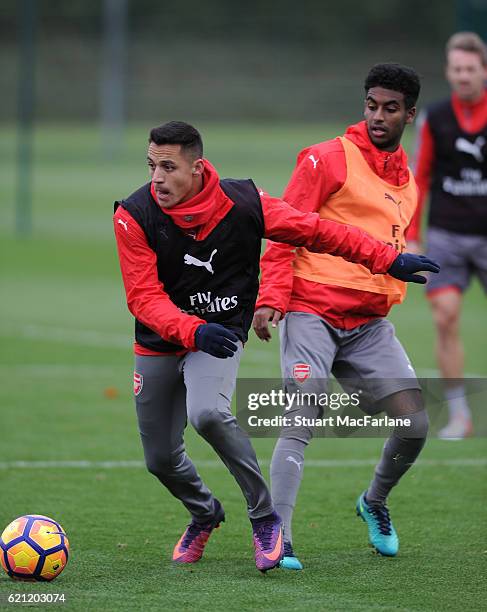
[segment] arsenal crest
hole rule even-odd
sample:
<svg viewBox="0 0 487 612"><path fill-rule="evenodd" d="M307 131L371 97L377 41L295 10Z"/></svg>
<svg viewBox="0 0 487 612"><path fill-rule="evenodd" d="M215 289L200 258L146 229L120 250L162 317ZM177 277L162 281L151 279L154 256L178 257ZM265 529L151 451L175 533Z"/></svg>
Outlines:
<svg viewBox="0 0 487 612"><path fill-rule="evenodd" d="M134 392L135 396L138 396L142 390L143 386L143 376L135 371L134 372Z"/></svg>
<svg viewBox="0 0 487 612"><path fill-rule="evenodd" d="M293 376L296 381L300 383L303 382L311 376L311 365L304 363L299 363L294 365L293 370Z"/></svg>

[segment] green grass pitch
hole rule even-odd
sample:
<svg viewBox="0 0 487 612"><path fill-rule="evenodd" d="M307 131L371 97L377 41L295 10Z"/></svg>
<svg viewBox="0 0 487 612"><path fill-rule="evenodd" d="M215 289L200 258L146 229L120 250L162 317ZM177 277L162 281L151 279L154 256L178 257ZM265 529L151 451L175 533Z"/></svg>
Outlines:
<svg viewBox="0 0 487 612"><path fill-rule="evenodd" d="M386 559L373 555L367 546L366 527L354 514L355 497L367 486L383 442L377 439L315 440L308 449L305 473L294 521L295 547L306 568L303 572L274 571L263 577L254 567L250 529L241 492L209 446L187 429L187 447L203 477L226 507L227 521L211 538L202 561L191 567L172 567L169 556L188 519L185 511L143 468L132 397L132 321L125 305L111 227L112 201L128 194L148 178L145 166L146 126L134 126L126 133L126 143L116 161L104 161L95 129L47 126L36 132L36 168L34 176L34 234L21 240L13 235L15 170L13 130L2 127L0 142L1 260L0 379L0 529L17 516L33 512L52 516L66 528L71 544L71 557L65 572L51 584L14 583L0 573L0 608L7 593L66 593L68 610L380 610L485 610L486 526L486 442L481 437L451 444L430 438L419 462L391 495L390 508L402 544L398 558ZM281 193L300 147L340 133L340 126L241 126L201 125L208 155L223 176L253 177L259 185L276 195ZM390 316L419 373L434 370L432 319L420 288L412 287L405 303ZM485 348L485 297L476 283L466 297L462 327L466 345L466 371L487 377L487 354ZM245 351L239 375L278 377L278 341L265 346L252 337ZM254 440L266 476L274 440Z"/></svg>

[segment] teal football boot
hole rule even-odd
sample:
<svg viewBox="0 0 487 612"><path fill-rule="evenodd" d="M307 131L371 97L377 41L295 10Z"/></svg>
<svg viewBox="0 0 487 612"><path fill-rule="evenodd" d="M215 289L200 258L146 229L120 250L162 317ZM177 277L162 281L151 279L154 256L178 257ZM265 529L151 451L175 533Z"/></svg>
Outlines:
<svg viewBox="0 0 487 612"><path fill-rule="evenodd" d="M395 556L398 552L399 546L399 542L397 534L392 524L387 506L385 505L369 505L365 499L366 491L358 497L356 508L357 515L359 516L367 523L370 543L376 550L380 554L386 556Z"/></svg>
<svg viewBox="0 0 487 612"><path fill-rule="evenodd" d="M299 560L295 555L292 546L290 542L284 541L284 555L280 563L280 567L284 569L297 570L302 570L303 566Z"/></svg>

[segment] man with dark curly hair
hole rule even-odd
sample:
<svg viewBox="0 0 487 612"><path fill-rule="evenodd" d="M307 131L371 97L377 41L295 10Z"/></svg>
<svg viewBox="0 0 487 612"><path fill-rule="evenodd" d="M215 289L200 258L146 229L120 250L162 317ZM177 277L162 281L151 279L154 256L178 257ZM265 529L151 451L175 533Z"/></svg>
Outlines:
<svg viewBox="0 0 487 612"><path fill-rule="evenodd" d="M345 389L358 384L363 393L360 407L370 415L385 411L389 417L408 417L410 427L396 426L386 443L369 487L357 498L357 513L367 523L370 543L383 555L396 556L399 544L386 504L388 493L415 461L424 445L428 428L428 419L414 370L389 321L385 318L392 305L403 302L406 284L384 277L374 277L362 266L300 248L269 241L261 262L262 278L253 325L259 339L270 340L269 321L275 328L280 318L281 362L282 374L288 392L324 392L330 375L335 375ZM413 69L397 64L379 64L372 68L365 81L365 120L349 127L343 136L308 147L298 155L297 164L283 198L300 211L318 212L320 217L357 226L395 247L400 252L405 250L405 234L417 205L417 188L400 141L406 125L413 123L420 86L418 75ZM303 472L304 450L313 435L313 427L303 427L296 416L320 417L323 409L316 403L305 406L294 406L286 413L292 426L283 428L272 458L271 479L273 502L284 524L285 556L280 566L291 569L303 569L292 548L291 520Z"/></svg>

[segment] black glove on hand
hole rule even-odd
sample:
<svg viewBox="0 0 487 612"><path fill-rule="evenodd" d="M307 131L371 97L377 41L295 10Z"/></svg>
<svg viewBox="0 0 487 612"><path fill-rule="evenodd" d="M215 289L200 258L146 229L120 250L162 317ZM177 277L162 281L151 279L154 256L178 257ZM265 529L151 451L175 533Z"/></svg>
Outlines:
<svg viewBox="0 0 487 612"><path fill-rule="evenodd" d="M217 358L225 358L233 356L238 347L235 343L240 339L232 332L221 325L216 323L201 324L196 330L195 337L195 343L197 348Z"/></svg>
<svg viewBox="0 0 487 612"><path fill-rule="evenodd" d="M427 280L424 276L413 273L421 271L429 271L435 273L439 273L440 267L437 263L425 256L421 255L416 255L408 253L402 253L396 258L388 270L388 274L400 280L407 282L412 282L421 284L425 284Z"/></svg>

